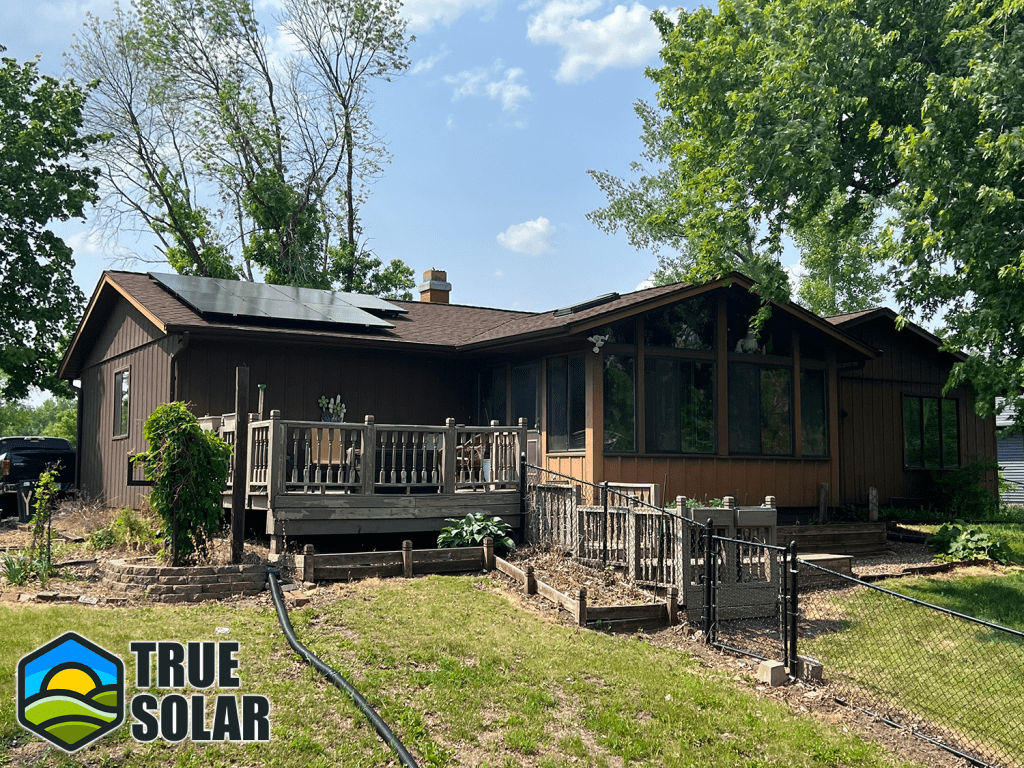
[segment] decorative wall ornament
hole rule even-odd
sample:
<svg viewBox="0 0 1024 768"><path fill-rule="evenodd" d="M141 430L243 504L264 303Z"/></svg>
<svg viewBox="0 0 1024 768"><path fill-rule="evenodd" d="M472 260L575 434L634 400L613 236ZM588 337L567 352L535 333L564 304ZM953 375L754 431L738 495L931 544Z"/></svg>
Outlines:
<svg viewBox="0 0 1024 768"><path fill-rule="evenodd" d="M586 339L594 345L593 350L595 354L599 352L602 347L609 337L608 335L594 335Z"/></svg>
<svg viewBox="0 0 1024 768"><path fill-rule="evenodd" d="M317 402L322 412L322 421L327 422L343 422L347 407L342 401L340 394L335 397L328 398L326 395L322 395Z"/></svg>

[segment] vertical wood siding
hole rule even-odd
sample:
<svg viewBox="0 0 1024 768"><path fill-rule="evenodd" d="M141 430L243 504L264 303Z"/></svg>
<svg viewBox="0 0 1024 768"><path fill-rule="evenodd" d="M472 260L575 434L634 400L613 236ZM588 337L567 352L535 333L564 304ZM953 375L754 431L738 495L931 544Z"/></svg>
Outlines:
<svg viewBox="0 0 1024 768"><path fill-rule="evenodd" d="M257 410L259 384L266 384L264 415L277 408L286 419L320 420L322 414L316 402L322 396L340 396L347 407L346 421L361 422L370 414L379 423L414 424L443 424L446 418L455 418L458 423L471 423L475 388L470 369L464 362L441 356L329 349L325 347L298 347L294 345L216 342L194 339L178 358L178 394L198 416L234 411L235 368L243 364L249 367L251 411Z"/></svg>
<svg viewBox="0 0 1024 768"><path fill-rule="evenodd" d="M148 447L143 436L144 421L156 407L168 400L170 384L170 350L176 345L173 339L165 337L148 343L130 352L110 357L85 369L82 374L83 419L82 440L78 447L81 463L80 487L83 493L93 498L101 498L108 506L140 506L144 496L149 493L146 487L126 487L126 454L143 451ZM115 372L130 365L129 414L128 435L123 438L114 438L114 403L119 394L113 391Z"/></svg>
<svg viewBox="0 0 1024 768"><path fill-rule="evenodd" d="M925 498L934 486L930 470L905 468L904 445L903 396L943 397L942 390L951 369L952 359L936 352L933 345L909 331L896 331L888 318L851 328L850 333L884 352L880 357L868 362L862 370L845 372L840 377L840 429L840 504L867 505L868 489L873 486L879 490L879 502L885 506L893 498ZM980 419L974 412L974 398L966 387L960 387L944 396L958 401L959 451L962 464L996 455L994 417ZM995 493L995 472L986 475L985 486Z"/></svg>
<svg viewBox="0 0 1024 768"><path fill-rule="evenodd" d="M610 456L604 458L604 479L610 482L636 483L655 482L662 487L663 498L667 503L679 495L703 500L732 495L739 505L759 505L768 494L775 496L779 507L807 507L816 505L818 484L830 481L830 460L755 457Z"/></svg>

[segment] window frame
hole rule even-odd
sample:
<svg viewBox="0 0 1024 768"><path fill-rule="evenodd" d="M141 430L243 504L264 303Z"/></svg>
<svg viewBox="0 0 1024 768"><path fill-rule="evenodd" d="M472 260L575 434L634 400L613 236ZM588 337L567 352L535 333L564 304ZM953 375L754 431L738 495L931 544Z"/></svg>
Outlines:
<svg viewBox="0 0 1024 768"><path fill-rule="evenodd" d="M583 454L586 450L586 409L587 405L586 366L586 358L583 352L545 357L544 362L545 392L545 449L548 454L559 453ZM565 361L566 382L565 397L565 431L566 447L553 448L552 443L554 418L552 411L555 400L551 397L552 385L550 370L551 363L557 360ZM582 377L583 423L578 425L572 423L573 398L570 360L578 359L582 365ZM583 444L577 447L573 445L573 435L580 432L584 433ZM572 430L575 425L581 429Z"/></svg>
<svg viewBox="0 0 1024 768"><path fill-rule="evenodd" d="M959 398L946 398L939 396L902 394L903 457L905 470L944 471L955 469L961 465L959 406ZM937 402L939 462L937 466L928 466L925 456L925 401L933 401ZM921 464L910 464L907 424L907 404L908 400L916 400L918 404L918 438L920 442ZM953 463L946 463L945 456L944 414L947 409L943 403L952 404L953 410L952 420L955 427L956 453Z"/></svg>
<svg viewBox="0 0 1024 768"><path fill-rule="evenodd" d="M115 441L128 438L130 434L131 420L131 365L118 368L113 371L113 413L112 436ZM127 387L123 384L127 380Z"/></svg>

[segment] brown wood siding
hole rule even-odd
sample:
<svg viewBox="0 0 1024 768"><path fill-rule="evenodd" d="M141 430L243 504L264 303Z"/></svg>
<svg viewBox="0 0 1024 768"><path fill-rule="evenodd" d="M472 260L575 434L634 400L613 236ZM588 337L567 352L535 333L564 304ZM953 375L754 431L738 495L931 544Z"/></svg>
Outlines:
<svg viewBox="0 0 1024 768"><path fill-rule="evenodd" d="M770 458L670 456L646 456L606 455L604 461L604 481L627 483L659 483L666 503L679 495L702 500L733 496L739 505L759 505L767 495L775 495L779 507L808 507L816 504L818 483L830 481L830 459L802 460L787 458Z"/></svg>
<svg viewBox="0 0 1024 768"><path fill-rule="evenodd" d="M942 390L954 361L952 356L936 353L935 346L908 330L896 331L887 317L849 329L851 334L884 351L880 357L868 362L862 370L847 371L840 374L840 489L838 504L867 505L870 486L879 489L879 504L887 505L893 497L918 499L927 497L934 484L929 469L905 469L903 415L903 396L943 397ZM960 387L944 396L958 401L960 463L968 463L978 458L996 455L994 418L981 419L974 412L974 398L967 388ZM995 492L995 472L986 477L986 487Z"/></svg>
<svg viewBox="0 0 1024 768"><path fill-rule="evenodd" d="M124 299L119 299L110 314L98 335L83 368L89 368L107 360L114 359L142 346L165 336L150 320Z"/></svg>
<svg viewBox="0 0 1024 768"><path fill-rule="evenodd" d="M440 356L329 349L325 348L211 341L194 339L178 357L178 394L198 416L234 411L235 367L245 364L249 369L251 410L258 408L258 384L266 384L264 415L277 408L285 419L318 420L322 417L317 402L321 395L340 396L347 407L345 421L362 422L366 415L373 415L377 423L414 424L443 424L446 418L455 418L458 423L471 423L475 380L466 362Z"/></svg>
<svg viewBox="0 0 1024 768"><path fill-rule="evenodd" d="M146 450L147 446L143 433L144 422L157 406L167 401L169 395L171 350L177 346L174 339L164 338L86 368L82 373L83 422L78 450L81 457L80 488L91 498L101 498L109 507L140 506L148 491L146 487L127 487L126 482L126 455ZM130 366L129 428L127 436L115 439L113 435L115 394L113 390L115 372Z"/></svg>

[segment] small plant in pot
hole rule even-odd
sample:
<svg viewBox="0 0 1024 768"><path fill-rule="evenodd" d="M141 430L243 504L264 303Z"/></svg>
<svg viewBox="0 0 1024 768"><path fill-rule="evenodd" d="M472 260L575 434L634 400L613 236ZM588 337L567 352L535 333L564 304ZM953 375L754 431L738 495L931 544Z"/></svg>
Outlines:
<svg viewBox="0 0 1024 768"><path fill-rule="evenodd" d="M437 538L438 548L450 548L470 546L481 546L485 537L492 537L495 550L499 555L504 555L515 549L509 524L496 517L490 517L480 513L470 513L461 519L445 519L450 525L443 529Z"/></svg>

